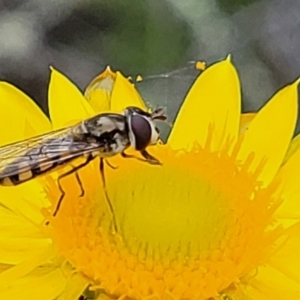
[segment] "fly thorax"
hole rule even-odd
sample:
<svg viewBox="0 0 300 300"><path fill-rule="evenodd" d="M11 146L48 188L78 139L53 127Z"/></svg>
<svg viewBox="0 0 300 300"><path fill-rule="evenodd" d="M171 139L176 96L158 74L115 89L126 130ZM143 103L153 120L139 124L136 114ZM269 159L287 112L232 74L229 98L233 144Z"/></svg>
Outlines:
<svg viewBox="0 0 300 300"><path fill-rule="evenodd" d="M87 122L83 121L78 124L78 125L71 128L72 132L75 136L80 136L85 134L88 133L88 129L86 125L86 123Z"/></svg>
<svg viewBox="0 0 300 300"><path fill-rule="evenodd" d="M119 153L123 152L128 146L129 148L130 143L128 138L127 135L121 134L120 132L116 132L114 136L114 141L115 141L114 145L112 145L114 152Z"/></svg>

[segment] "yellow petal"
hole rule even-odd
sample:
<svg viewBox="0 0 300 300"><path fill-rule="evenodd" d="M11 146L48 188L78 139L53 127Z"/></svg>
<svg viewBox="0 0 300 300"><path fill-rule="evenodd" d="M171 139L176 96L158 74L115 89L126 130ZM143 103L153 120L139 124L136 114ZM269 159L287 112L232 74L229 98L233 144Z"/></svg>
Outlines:
<svg viewBox="0 0 300 300"><path fill-rule="evenodd" d="M4 264L16 264L21 262L25 259L33 255L37 254L48 247L51 243L50 239L46 239L26 238L27 237L22 238L17 236L17 233L15 238L0 238L0 262Z"/></svg>
<svg viewBox="0 0 300 300"><path fill-rule="evenodd" d="M49 245L43 249L41 249L41 251L34 253L27 257L23 257L23 260L19 263L18 263L14 266L4 271L0 274L0 290L1 290L8 284L12 281L16 280L30 273L37 268L37 267L42 265L49 261L53 257L54 251L53 245ZM1 296L0 299L2 299Z"/></svg>
<svg viewBox="0 0 300 300"><path fill-rule="evenodd" d="M282 273L288 278L298 283L300 288L300 262L299 258L300 238L300 221L297 224L290 228L286 230L286 237L282 245L276 253L274 254L269 263L270 265L278 270Z"/></svg>
<svg viewBox="0 0 300 300"><path fill-rule="evenodd" d="M247 285L244 296L248 298L241 297L236 299L263 300L284 300L282 299L296 300L300 299L300 286L299 284L271 266L267 265L259 268L258 273L252 281Z"/></svg>
<svg viewBox="0 0 300 300"><path fill-rule="evenodd" d="M240 110L240 86L238 76L236 70L228 58L206 69L198 78L189 92L180 110L169 138L168 142L172 148L177 149L183 148L190 150L195 143L204 146L208 136L209 128L213 128L212 145L212 149L218 150L229 136L234 142L237 138L239 128Z"/></svg>
<svg viewBox="0 0 300 300"><path fill-rule="evenodd" d="M38 181L34 179L17 186L7 187L0 186L0 203L18 215L26 217L36 224L40 223L44 218L41 209L45 207L49 206L49 200L47 199L44 191L45 187Z"/></svg>
<svg viewBox="0 0 300 300"><path fill-rule="evenodd" d="M266 186L273 178L282 163L288 148L294 132L297 116L297 103L298 105L297 93L298 81L282 89L272 97L272 99L258 112L256 116L250 124L247 130L243 136L243 141L237 158L245 162L250 154L254 154L253 160L249 170L255 171L261 164L263 161L264 165L263 170L261 171L258 179L263 181Z"/></svg>
<svg viewBox="0 0 300 300"><path fill-rule="evenodd" d="M135 88L133 84L118 71L114 73L108 66L103 73L97 76L88 86L85 92L85 96L88 101L97 112L108 111L112 111L119 112L123 111L126 107L130 106L134 106L139 107L145 110L146 107L141 97Z"/></svg>
<svg viewBox="0 0 300 300"><path fill-rule="evenodd" d="M300 148L300 134L298 134L292 141L285 157L285 162L289 160Z"/></svg>
<svg viewBox="0 0 300 300"><path fill-rule="evenodd" d="M17 214L11 210L5 207L0 206L0 226L1 238L5 239L6 238L17 238L21 237L22 238L29 237L37 239L43 237L39 226L34 225L30 219L30 221L22 216Z"/></svg>
<svg viewBox="0 0 300 300"><path fill-rule="evenodd" d="M89 95L87 99L89 103L93 108L96 113L99 113L106 112L110 111L110 104L111 94L105 90L96 89L98 90L89 91Z"/></svg>
<svg viewBox="0 0 300 300"><path fill-rule="evenodd" d="M68 278L67 284L63 292L57 299L58 300L70 300L79 299L80 295L82 295L84 291L87 287L89 282L77 273L75 274L73 274L71 278Z"/></svg>
<svg viewBox="0 0 300 300"><path fill-rule="evenodd" d="M6 264L16 264L21 262L25 259L39 253L45 249L47 249L51 243L51 240L44 237L38 224L34 224L30 214L25 214L6 208L6 206L0 206L0 232L2 232L0 239L0 262ZM24 210L22 199L19 195L19 201L15 205ZM8 198L7 205L14 201L14 199ZM3 204L6 202L1 199Z"/></svg>
<svg viewBox="0 0 300 300"><path fill-rule="evenodd" d="M86 100L78 88L66 77L61 73L55 69L51 68L51 75L50 79L48 95L49 103L49 112L52 123L54 128L56 129L65 127L87 118L88 118L95 114L94 110L92 108Z"/></svg>
<svg viewBox="0 0 300 300"><path fill-rule="evenodd" d="M115 81L116 77L116 73L111 70L109 65L102 73L95 77L87 87L84 94L85 97L90 104L97 113L100 113L104 111L111 111L111 95Z"/></svg>
<svg viewBox="0 0 300 300"><path fill-rule="evenodd" d="M244 113L246 114L242 114L240 120L240 134L241 134L245 133L248 129L250 124L256 115L256 113Z"/></svg>
<svg viewBox="0 0 300 300"><path fill-rule="evenodd" d="M66 284L66 280L60 269L57 269L53 271L45 274L41 276L33 274L30 276L26 276L17 280L8 283L6 286L0 287L0 299L23 300L42 300L50 300L57 299L58 295L60 295L64 288Z"/></svg>
<svg viewBox="0 0 300 300"><path fill-rule="evenodd" d="M274 254L268 264L257 269L257 273L253 280L247 285L246 295L252 300L270 300L268 299L277 300L286 299L293 300L300 299L300 271L299 273L300 264L298 251L300 246L300 224L298 221L298 224L285 231L285 234L278 243L276 247L278 249Z"/></svg>
<svg viewBox="0 0 300 300"><path fill-rule="evenodd" d="M134 106L144 109L142 110L146 110L146 106L144 102L139 94L133 84L129 82L129 80L124 77L121 73L117 71L116 74L116 78L111 97L111 101L110 110L118 112L123 111L126 107L130 106Z"/></svg>
<svg viewBox="0 0 300 300"><path fill-rule="evenodd" d="M300 149L298 149L290 159L283 165L279 171L278 176L279 181L281 184L279 191L284 201L283 202L278 211L279 215L288 216L300 219L300 207L299 203L300 187Z"/></svg>
<svg viewBox="0 0 300 300"><path fill-rule="evenodd" d="M24 93L12 85L6 82L0 82L0 104L1 108L0 113L0 124L2 128L0 138L0 145L3 145L11 143L50 131L51 127L49 121L38 106Z"/></svg>

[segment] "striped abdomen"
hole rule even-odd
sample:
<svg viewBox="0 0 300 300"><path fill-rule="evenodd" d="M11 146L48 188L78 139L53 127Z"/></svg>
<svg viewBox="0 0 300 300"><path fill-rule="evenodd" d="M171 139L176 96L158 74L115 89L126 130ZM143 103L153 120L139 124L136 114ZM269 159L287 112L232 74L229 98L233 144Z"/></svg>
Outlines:
<svg viewBox="0 0 300 300"><path fill-rule="evenodd" d="M0 185L10 186L13 185L17 185L54 170L81 156L85 156L86 150L90 150L88 146L96 148L94 144L88 144L82 141L74 141L74 136L64 136L53 139L44 140L43 143L37 145L21 154L15 153L13 156L11 152L9 155L7 150L6 152L0 150L0 154L5 155L5 159L0 159Z"/></svg>
<svg viewBox="0 0 300 300"><path fill-rule="evenodd" d="M44 157L42 159L38 159L33 156L27 156L32 159L19 158L7 165L0 173L0 185L8 186L17 185L27 181L51 171L53 171L58 168L75 159L76 157L70 155L68 156L66 152L61 155L56 153L56 155L50 158Z"/></svg>

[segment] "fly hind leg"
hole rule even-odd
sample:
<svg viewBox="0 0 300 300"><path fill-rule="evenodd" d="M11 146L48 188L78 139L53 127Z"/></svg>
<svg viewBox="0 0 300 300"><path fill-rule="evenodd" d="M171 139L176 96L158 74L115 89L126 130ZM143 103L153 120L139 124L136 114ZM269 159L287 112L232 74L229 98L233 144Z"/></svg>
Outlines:
<svg viewBox="0 0 300 300"><path fill-rule="evenodd" d="M56 207L54 211L53 216L56 216L59 210L62 203L63 199L65 195L65 192L62 187L60 183L60 182L63 178L75 173L75 176L79 184L81 191L80 197L84 196L85 191L82 185L82 183L77 172L78 170L87 165L90 161L94 159L94 157L90 155L91 156L88 156L85 162L75 167L74 167L69 171L65 173L58 177L58 187L61 193L61 195L57 203Z"/></svg>
<svg viewBox="0 0 300 300"><path fill-rule="evenodd" d="M78 196L83 197L85 193L85 191L83 187L82 183L79 177L79 175L76 171L75 174L75 176L79 185L81 192L82 193Z"/></svg>
<svg viewBox="0 0 300 300"><path fill-rule="evenodd" d="M112 220L113 226L115 232L118 232L117 224L116 220L113 206L108 195L108 193L106 187L106 183L104 169L104 159L102 158L100 158L100 166L99 166L101 177L102 179L104 192L107 203L112 216Z"/></svg>

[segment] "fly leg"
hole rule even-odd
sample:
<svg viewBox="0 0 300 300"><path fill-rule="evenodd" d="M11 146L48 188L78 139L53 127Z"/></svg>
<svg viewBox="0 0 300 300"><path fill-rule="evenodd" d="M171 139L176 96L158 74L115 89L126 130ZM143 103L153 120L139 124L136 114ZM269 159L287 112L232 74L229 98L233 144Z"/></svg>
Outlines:
<svg viewBox="0 0 300 300"><path fill-rule="evenodd" d="M109 164L108 160L105 160L105 162L110 168L114 170L118 169L118 167L114 166L110 163Z"/></svg>
<svg viewBox="0 0 300 300"><path fill-rule="evenodd" d="M81 192L82 193L78 196L83 197L85 193L85 191L83 187L82 183L79 177L79 175L76 171L75 173L75 176L80 187Z"/></svg>
<svg viewBox="0 0 300 300"><path fill-rule="evenodd" d="M161 164L156 158L151 155L144 149L145 150L140 151L141 154L145 159L148 163L152 164L161 165Z"/></svg>
<svg viewBox="0 0 300 300"><path fill-rule="evenodd" d="M106 185L106 183L104 171L104 159L102 158L100 158L100 165L99 167L102 180L103 184L104 192L107 202L110 211L112 215L112 219L113 225L115 232L118 232L118 229L115 216L114 209L107 192Z"/></svg>
<svg viewBox="0 0 300 300"><path fill-rule="evenodd" d="M134 158L141 161L156 165L161 165L161 164L156 158L149 154L146 150L144 150L140 151L141 154L145 159L140 158L133 155L129 155L124 152L124 151L121 153L122 157L127 158Z"/></svg>
<svg viewBox="0 0 300 300"><path fill-rule="evenodd" d="M75 173L76 178L79 184L81 189L81 193L80 197L82 197L84 194L84 190L82 184L82 183L77 172L78 170L87 165L90 161L94 159L95 158L91 155L89 156L88 156L85 162L75 167L74 167L69 171L65 173L58 177L58 187L61 193L61 195L57 203L53 216L56 216L59 210L62 203L63 199L65 195L65 192L62 187L60 183L61 179L62 179L67 176L72 174Z"/></svg>

